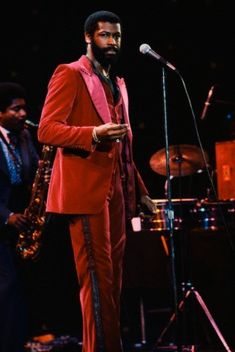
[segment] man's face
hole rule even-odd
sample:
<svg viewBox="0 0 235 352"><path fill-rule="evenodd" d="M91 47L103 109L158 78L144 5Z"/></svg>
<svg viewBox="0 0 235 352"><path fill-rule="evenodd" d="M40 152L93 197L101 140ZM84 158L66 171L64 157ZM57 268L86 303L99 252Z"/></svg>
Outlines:
<svg viewBox="0 0 235 352"><path fill-rule="evenodd" d="M6 111L0 111L0 125L10 131L15 132L20 132L24 127L24 123L27 117L26 107L26 103L24 99L19 98L17 99L13 99L11 104L4 110Z"/></svg>
<svg viewBox="0 0 235 352"><path fill-rule="evenodd" d="M121 29L120 24L105 22L98 22L98 29L94 33L91 39L91 47L95 58L102 66L106 67L116 62L118 58L120 53L121 41Z"/></svg>

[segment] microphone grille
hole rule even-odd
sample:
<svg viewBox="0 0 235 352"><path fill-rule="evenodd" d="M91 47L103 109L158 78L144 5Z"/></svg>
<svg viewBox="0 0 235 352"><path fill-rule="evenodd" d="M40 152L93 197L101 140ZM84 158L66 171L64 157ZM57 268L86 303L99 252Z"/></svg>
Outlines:
<svg viewBox="0 0 235 352"><path fill-rule="evenodd" d="M148 44L141 44L139 48L139 51L143 54L144 54L148 53L151 48Z"/></svg>

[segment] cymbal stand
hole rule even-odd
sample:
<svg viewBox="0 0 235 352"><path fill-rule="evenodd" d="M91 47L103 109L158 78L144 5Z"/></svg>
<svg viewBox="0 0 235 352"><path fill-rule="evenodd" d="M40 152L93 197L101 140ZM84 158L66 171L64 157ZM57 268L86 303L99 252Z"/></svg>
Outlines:
<svg viewBox="0 0 235 352"><path fill-rule="evenodd" d="M227 352L232 352L232 351L225 340L219 328L206 305L202 297L199 293L193 286L190 281L182 284L185 291L183 299L180 302L178 306L179 311L183 311L184 306L186 301L189 297L189 296L193 294L199 304L207 317L215 332L222 343L224 347ZM165 334L172 324L175 321L176 317L175 313L173 313L170 318L167 325L166 326L162 331L154 347L153 351L156 351L158 346L162 341ZM195 351L195 346L191 346L190 352L191 351ZM187 287L187 290L185 290L185 287ZM184 347L183 350L184 352Z"/></svg>

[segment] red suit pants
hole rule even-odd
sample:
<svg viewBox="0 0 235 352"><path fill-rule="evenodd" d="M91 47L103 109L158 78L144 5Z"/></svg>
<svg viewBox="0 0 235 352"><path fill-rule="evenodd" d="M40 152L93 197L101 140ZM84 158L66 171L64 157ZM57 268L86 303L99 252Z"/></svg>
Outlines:
<svg viewBox="0 0 235 352"><path fill-rule="evenodd" d="M91 215L79 215L73 218L70 224L70 232L80 290L80 299L83 322L83 352L121 352L122 348L120 332L120 298L122 282L122 269L126 235L125 232L125 219L124 202L121 177L120 178L118 167L113 175L113 180L109 195L102 210L99 214Z"/></svg>

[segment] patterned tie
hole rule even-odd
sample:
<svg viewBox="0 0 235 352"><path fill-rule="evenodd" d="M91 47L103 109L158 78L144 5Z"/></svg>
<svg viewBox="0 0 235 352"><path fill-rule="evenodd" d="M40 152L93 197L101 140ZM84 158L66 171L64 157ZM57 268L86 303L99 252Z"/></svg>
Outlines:
<svg viewBox="0 0 235 352"><path fill-rule="evenodd" d="M8 135L10 143L9 144L10 151L8 160L8 164L10 172L11 178L11 183L15 185L20 184L22 180L21 176L22 168L22 161L20 153L18 136L14 135L16 134L10 133Z"/></svg>

